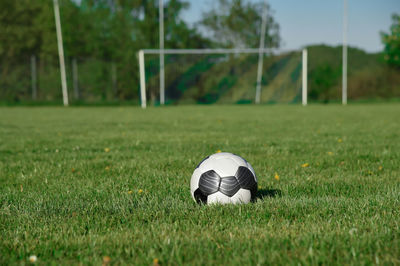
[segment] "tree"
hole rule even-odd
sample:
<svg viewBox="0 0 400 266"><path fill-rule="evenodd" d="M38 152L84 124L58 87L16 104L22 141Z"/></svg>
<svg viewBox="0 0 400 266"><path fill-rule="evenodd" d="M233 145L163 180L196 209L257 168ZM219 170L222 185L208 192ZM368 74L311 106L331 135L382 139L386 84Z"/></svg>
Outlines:
<svg viewBox="0 0 400 266"><path fill-rule="evenodd" d="M218 0L213 9L203 14L203 18L200 23L204 28L212 33L213 40L219 45L238 48L258 47L260 38L260 34L263 11L263 4L250 2L249 0ZM270 6L267 6L268 10L268 16L265 40L266 40L266 47L275 48L280 46L279 26L273 18Z"/></svg>
<svg viewBox="0 0 400 266"><path fill-rule="evenodd" d="M383 44L385 45L383 53L384 53L384 58L386 62L390 65L395 67L400 68L400 15L396 14L395 13L392 17L392 24L390 28L390 32L388 33L381 33L381 36Z"/></svg>
<svg viewBox="0 0 400 266"><path fill-rule="evenodd" d="M30 57L33 55L39 56L44 49L55 55L57 47L55 41L53 41L53 46L49 45L48 41L51 35L55 40L55 36L54 25L54 15L52 15L51 2L39 1L21 0L19 1L0 1L0 84L0 99L12 100L17 101L22 98L30 96Z"/></svg>

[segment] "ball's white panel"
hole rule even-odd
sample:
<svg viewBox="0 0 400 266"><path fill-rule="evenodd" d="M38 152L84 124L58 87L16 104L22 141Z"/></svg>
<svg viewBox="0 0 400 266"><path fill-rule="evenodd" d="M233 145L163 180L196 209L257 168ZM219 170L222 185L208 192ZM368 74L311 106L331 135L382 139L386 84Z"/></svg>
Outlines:
<svg viewBox="0 0 400 266"><path fill-rule="evenodd" d="M221 178L235 175L237 171L239 166L235 161L230 158L221 158L217 159L213 158L213 169Z"/></svg>
<svg viewBox="0 0 400 266"><path fill-rule="evenodd" d="M192 175L190 184L191 194L194 200L194 192L199 186L199 181L200 177L203 172L198 168L196 168Z"/></svg>
<svg viewBox="0 0 400 266"><path fill-rule="evenodd" d="M210 155L210 158L219 159L224 158L228 158L232 155L233 155L232 153L224 152L219 152L221 153L217 153Z"/></svg>
<svg viewBox="0 0 400 266"><path fill-rule="evenodd" d="M202 173L212 170L214 170L220 177L233 176L234 176L237 170L240 165L233 160L232 161L232 156L236 156L235 155L228 153L219 153L211 155L208 159L207 159L202 162L199 167Z"/></svg>
<svg viewBox="0 0 400 266"><path fill-rule="evenodd" d="M252 172L255 175L254 169L251 166L246 160L239 156L234 154L225 152L220 152L222 153L217 153L212 155L207 159L202 162L199 167L203 173L208 171L213 170L222 177L230 176L234 176L236 172L239 166L249 167Z"/></svg>
<svg viewBox="0 0 400 266"><path fill-rule="evenodd" d="M242 166L247 167L247 164L246 159L245 161L242 157L235 155L232 154L232 156L230 158L235 161L238 165L238 166Z"/></svg>
<svg viewBox="0 0 400 266"><path fill-rule="evenodd" d="M240 166L246 166L246 160L239 156L231 153L225 152L220 152L222 153L217 153L210 156L210 158L219 159L224 159L228 158L233 160Z"/></svg>
<svg viewBox="0 0 400 266"><path fill-rule="evenodd" d="M251 200L251 192L248 190L244 189L240 189L237 193L230 198L232 203L235 204L245 203L246 204L250 202Z"/></svg>
<svg viewBox="0 0 400 266"><path fill-rule="evenodd" d="M218 191L218 192L215 193L208 196L207 200L207 204L227 204L231 203L230 197L227 196Z"/></svg>
<svg viewBox="0 0 400 266"><path fill-rule="evenodd" d="M211 158L211 155L209 158L205 160L199 165L198 169L200 169L202 173L206 172L210 170L213 170L214 164L214 162L215 160Z"/></svg>
<svg viewBox="0 0 400 266"><path fill-rule="evenodd" d="M248 168L253 174L255 178L255 181L258 182L257 179L257 177L253 168L250 163L247 162L247 166Z"/></svg>
<svg viewBox="0 0 400 266"><path fill-rule="evenodd" d="M221 176L221 177L234 176L239 166L243 166L247 167L247 163L244 159L239 156L235 155L231 153L223 152L220 153L217 153L210 156L207 160L202 163L201 168L204 172L208 171L209 170L213 170L218 173L217 174Z"/></svg>

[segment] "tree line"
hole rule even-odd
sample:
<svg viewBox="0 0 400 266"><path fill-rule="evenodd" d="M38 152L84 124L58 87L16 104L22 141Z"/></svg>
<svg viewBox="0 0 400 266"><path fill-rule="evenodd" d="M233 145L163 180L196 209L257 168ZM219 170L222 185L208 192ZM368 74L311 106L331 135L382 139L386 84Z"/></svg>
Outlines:
<svg viewBox="0 0 400 266"><path fill-rule="evenodd" d="M138 49L159 47L159 33L158 0L59 0L61 16L63 40L67 65L69 90L71 95L73 80L73 61L79 70L80 92L76 97L86 100L137 100L139 83L137 57ZM52 0L19 0L17 1L0 1L0 101L23 101L31 98L32 78L32 62L34 62L38 76L37 81L38 99L46 101L61 99L56 33ZM164 0L165 48L207 48L258 47L263 4L245 0L216 0L209 9L202 13L200 21L194 25L190 25L182 18L182 14L190 7L186 0ZM382 40L385 44L384 59L392 68L399 68L400 18L394 14L392 26L389 33L382 33ZM278 24L269 11L266 35L266 47L279 48L281 43Z"/></svg>

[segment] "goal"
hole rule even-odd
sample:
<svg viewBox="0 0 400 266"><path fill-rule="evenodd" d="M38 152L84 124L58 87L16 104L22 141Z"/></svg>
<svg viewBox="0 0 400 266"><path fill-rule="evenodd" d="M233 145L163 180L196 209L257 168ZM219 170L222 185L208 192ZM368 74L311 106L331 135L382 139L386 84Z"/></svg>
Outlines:
<svg viewBox="0 0 400 266"><path fill-rule="evenodd" d="M140 77L140 92L141 106L145 109L149 100L155 105L160 104L188 104L197 103L204 104L219 103L223 104L238 103L293 103L302 102L303 106L307 104L307 50L299 51L290 51L274 53L269 49L250 49L148 49L140 50L138 54ZM160 65L159 57L165 57L165 61Z"/></svg>

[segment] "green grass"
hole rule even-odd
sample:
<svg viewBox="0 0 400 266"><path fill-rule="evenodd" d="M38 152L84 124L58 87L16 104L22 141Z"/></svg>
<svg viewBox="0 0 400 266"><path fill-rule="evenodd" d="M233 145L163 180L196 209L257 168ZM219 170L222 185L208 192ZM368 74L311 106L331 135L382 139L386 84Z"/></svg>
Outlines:
<svg viewBox="0 0 400 266"><path fill-rule="evenodd" d="M0 264L28 264L29 255L37 255L39 264L101 264L104 256L109 256L112 264L151 265L156 257L161 265L193 264L197 265L286 264L400 264L400 104L386 104L342 106L338 105L290 106L193 106L140 109L129 107L38 107L34 108L0 107ZM189 185L192 172L199 161L218 150L233 152L245 157L253 166L257 174L262 196L253 204L234 206L198 206L191 199ZM272 196L272 190L280 192ZM274 178L276 172L280 180Z"/></svg>

